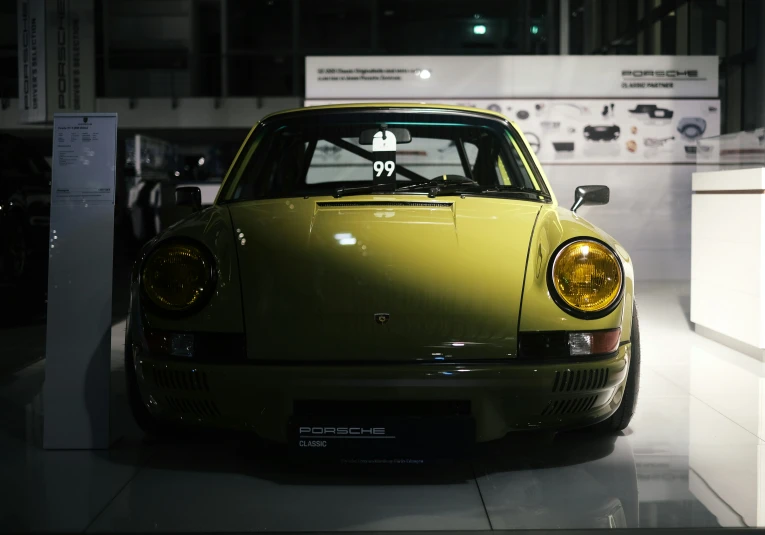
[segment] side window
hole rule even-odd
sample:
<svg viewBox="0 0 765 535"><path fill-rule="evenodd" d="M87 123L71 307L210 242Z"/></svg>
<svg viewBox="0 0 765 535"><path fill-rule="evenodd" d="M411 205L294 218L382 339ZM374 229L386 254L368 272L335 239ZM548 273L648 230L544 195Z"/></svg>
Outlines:
<svg viewBox="0 0 765 535"><path fill-rule="evenodd" d="M267 151L268 155L261 165L244 164L242 172L233 195L233 199L246 198L258 199L294 189L302 176L303 162L307 144L298 137L284 134L273 136Z"/></svg>

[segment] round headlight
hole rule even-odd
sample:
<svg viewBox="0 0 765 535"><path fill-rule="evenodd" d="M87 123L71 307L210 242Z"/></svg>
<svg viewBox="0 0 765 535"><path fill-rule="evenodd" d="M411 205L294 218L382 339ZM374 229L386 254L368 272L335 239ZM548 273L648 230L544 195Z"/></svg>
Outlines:
<svg viewBox="0 0 765 535"><path fill-rule="evenodd" d="M142 273L142 283L145 294L154 305L169 311L186 311L200 304L213 287L213 275L212 262L201 246L187 243L169 243L160 246L150 254L144 265Z"/></svg>
<svg viewBox="0 0 765 535"><path fill-rule="evenodd" d="M591 240L584 239L571 242L560 249L553 259L551 278L553 289L563 304L578 312L587 313L596 313L605 311L621 296L623 278L621 265L614 252L604 244Z"/></svg>

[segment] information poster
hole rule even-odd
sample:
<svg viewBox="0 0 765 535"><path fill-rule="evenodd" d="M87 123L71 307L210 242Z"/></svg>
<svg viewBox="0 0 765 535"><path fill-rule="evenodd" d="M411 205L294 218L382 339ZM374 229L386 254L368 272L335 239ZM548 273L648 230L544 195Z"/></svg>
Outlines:
<svg viewBox="0 0 765 535"><path fill-rule="evenodd" d="M44 418L43 446L47 449L79 449L108 448L110 439L109 418L111 359L111 338L114 222L114 203L117 115L113 113L86 114L54 114L53 135L52 188L48 261L48 292L45 373L43 390Z"/></svg>
<svg viewBox="0 0 765 535"><path fill-rule="evenodd" d="M115 114L78 115L70 114L55 114L54 119L52 204L71 203L80 203L84 204L101 203L114 204L115 185L114 180L114 155L116 150L117 118Z"/></svg>

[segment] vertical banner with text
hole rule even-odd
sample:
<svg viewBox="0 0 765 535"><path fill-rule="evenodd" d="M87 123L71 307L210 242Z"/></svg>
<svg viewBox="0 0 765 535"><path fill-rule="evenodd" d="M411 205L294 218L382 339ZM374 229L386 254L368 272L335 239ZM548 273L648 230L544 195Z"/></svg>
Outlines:
<svg viewBox="0 0 765 535"><path fill-rule="evenodd" d="M93 112L95 108L95 42L94 19L94 0L46 0L48 51L48 68L47 101L50 114L61 112Z"/></svg>
<svg viewBox="0 0 765 535"><path fill-rule="evenodd" d="M25 123L37 123L46 121L46 47L45 14L46 0L18 0L17 5L18 23L18 69L20 122Z"/></svg>

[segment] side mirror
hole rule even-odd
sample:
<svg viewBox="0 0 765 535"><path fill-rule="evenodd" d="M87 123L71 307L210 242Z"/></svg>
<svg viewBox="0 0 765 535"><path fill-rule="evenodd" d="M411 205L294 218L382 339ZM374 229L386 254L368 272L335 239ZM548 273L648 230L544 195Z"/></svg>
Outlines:
<svg viewBox="0 0 765 535"><path fill-rule="evenodd" d="M190 206L194 212L201 210L202 203L201 200L201 191L199 187L191 186L182 186L175 189L175 200L176 206Z"/></svg>
<svg viewBox="0 0 765 535"><path fill-rule="evenodd" d="M575 201L571 209L573 213L576 212L578 208L584 205L603 205L608 203L610 199L610 191L609 186L595 185L578 186L575 191Z"/></svg>

